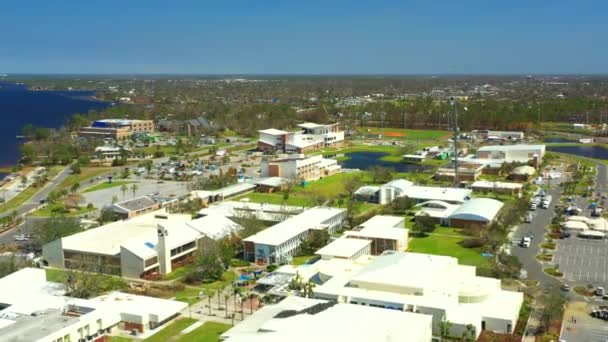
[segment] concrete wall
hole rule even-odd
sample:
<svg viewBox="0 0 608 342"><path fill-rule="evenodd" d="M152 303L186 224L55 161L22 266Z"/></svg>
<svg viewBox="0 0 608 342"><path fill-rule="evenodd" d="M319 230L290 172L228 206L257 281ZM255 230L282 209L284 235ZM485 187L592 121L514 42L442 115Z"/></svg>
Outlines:
<svg viewBox="0 0 608 342"><path fill-rule="evenodd" d="M121 247L121 276L129 278L139 278L144 271L144 261L140 258L125 248Z"/></svg>
<svg viewBox="0 0 608 342"><path fill-rule="evenodd" d="M46 244L42 247L43 251L42 252L43 258L47 261L49 266L59 268L63 268L65 267L63 250L62 246L62 242L61 238Z"/></svg>

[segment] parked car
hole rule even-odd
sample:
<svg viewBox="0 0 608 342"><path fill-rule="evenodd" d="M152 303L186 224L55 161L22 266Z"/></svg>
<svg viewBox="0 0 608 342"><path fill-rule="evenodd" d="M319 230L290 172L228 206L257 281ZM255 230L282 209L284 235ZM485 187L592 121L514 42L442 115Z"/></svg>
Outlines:
<svg viewBox="0 0 608 342"><path fill-rule="evenodd" d="M537 204L533 202L534 203L531 203L529 208L531 211L535 211L537 208Z"/></svg>
<svg viewBox="0 0 608 342"><path fill-rule="evenodd" d="M548 209L549 207L549 202L545 201L543 201L541 205L541 208L544 209Z"/></svg>
<svg viewBox="0 0 608 342"><path fill-rule="evenodd" d="M529 248L531 243L531 238L529 237L523 237L520 242L520 246L524 248Z"/></svg>
<svg viewBox="0 0 608 342"><path fill-rule="evenodd" d="M560 239L568 238L571 237L571 233L566 231L562 231L560 234Z"/></svg>
<svg viewBox="0 0 608 342"><path fill-rule="evenodd" d="M529 223L531 223L533 219L533 217L532 213L529 213L525 216L524 221L524 222Z"/></svg>
<svg viewBox="0 0 608 342"><path fill-rule="evenodd" d="M597 287L595 291L594 290L595 295L602 297L604 296L605 292L603 287Z"/></svg>
<svg viewBox="0 0 608 342"><path fill-rule="evenodd" d="M569 291L570 291L570 286L568 284L564 284L561 286L561 290L566 292Z"/></svg>

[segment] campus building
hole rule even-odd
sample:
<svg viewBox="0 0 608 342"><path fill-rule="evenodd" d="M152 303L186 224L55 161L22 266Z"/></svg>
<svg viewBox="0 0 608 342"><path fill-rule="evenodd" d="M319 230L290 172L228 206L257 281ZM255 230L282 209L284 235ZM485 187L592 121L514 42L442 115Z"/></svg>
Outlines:
<svg viewBox="0 0 608 342"><path fill-rule="evenodd" d="M398 179L389 182L381 186L364 186L358 189L354 194L357 200L373 203L386 204L391 203L395 198L402 197L406 189L414 184L413 183L404 179Z"/></svg>
<svg viewBox="0 0 608 342"><path fill-rule="evenodd" d="M298 342L321 341L378 342L405 341L412 342L430 342L432 338L432 319L430 315L393 310L388 310L367 306L291 296L274 305L266 305L245 320L221 335L221 340L229 342Z"/></svg>
<svg viewBox="0 0 608 342"><path fill-rule="evenodd" d="M479 160L486 160L491 159L496 160L500 160L507 163L517 162L521 162L525 163L536 160L536 165L539 165L545 154L545 145L515 144L517 145L497 145L483 146L477 149L475 157Z"/></svg>
<svg viewBox="0 0 608 342"><path fill-rule="evenodd" d="M518 131L503 131L481 130L475 130L470 133L481 139L500 141L500 140L517 141L523 140L525 137L524 132Z"/></svg>
<svg viewBox="0 0 608 342"><path fill-rule="evenodd" d="M262 151L269 152L300 153L328 146L334 146L340 144L344 141L344 133L338 124L331 124L327 125L312 123L305 123L298 125L299 131L289 132L272 128L259 131L258 149Z"/></svg>
<svg viewBox="0 0 608 342"><path fill-rule="evenodd" d="M169 273L195 253L204 238L218 240L241 229L240 225L221 215L210 215L194 219L190 215L180 214L167 214L163 209L126 220L118 221L53 241L43 246L43 257L50 267L73 269L91 268L107 274L118 275L129 278L138 278L152 275Z"/></svg>
<svg viewBox="0 0 608 342"><path fill-rule="evenodd" d="M115 292L91 299L80 299L65 296L65 289L62 284L47 282L44 269L25 268L0 279L0 340L5 341L48 342L107 341L107 335L116 329L120 329L133 333L140 338L150 336L162 329L166 323L178 316L188 305L181 302Z"/></svg>
<svg viewBox="0 0 608 342"><path fill-rule="evenodd" d="M456 204L462 203L469 199L473 190L460 188L446 187L422 186L415 185L411 182L404 179L397 179L380 186L364 186L358 189L354 194L358 200L374 203L386 204L390 203L397 198L403 197L407 197L418 203L434 200L439 200Z"/></svg>
<svg viewBox="0 0 608 342"><path fill-rule="evenodd" d="M88 127L81 128L79 133L80 137L89 138L123 140L130 138L135 133L154 133L154 121L150 120L138 120L116 119L105 119L95 121Z"/></svg>
<svg viewBox="0 0 608 342"><path fill-rule="evenodd" d="M440 322L446 320L454 323L449 334L460 337L470 323L473 327L476 338L483 329L503 333L513 333L523 301L523 293L502 290L500 279L475 276L475 267L471 266L459 265L457 259L452 257L413 253L396 252L382 255L376 257L366 256L355 261L339 259L321 260L309 267L314 267L322 283L314 288L314 294L316 298L346 303L418 313L432 316L432 327L434 335L439 335Z"/></svg>
<svg viewBox="0 0 608 342"><path fill-rule="evenodd" d="M131 218L145 214L150 212L155 211L161 208L161 204L158 202L147 196L140 197L116 203L112 205L112 210L116 215L122 219L126 219Z"/></svg>
<svg viewBox="0 0 608 342"><path fill-rule="evenodd" d="M263 160L260 165L261 171L261 177L278 177L301 181L315 180L338 173L341 169L341 167L336 160L324 158L320 155L308 156L301 154L293 154L285 157L272 160Z"/></svg>
<svg viewBox="0 0 608 342"><path fill-rule="evenodd" d="M327 207L314 207L294 216L293 216L258 233L243 240L244 252L244 258L249 261L261 264L272 264L276 263L281 264L288 262L292 257L296 256L302 241L308 237L313 231L327 231L330 235L340 229L346 216L346 210L337 208Z"/></svg>

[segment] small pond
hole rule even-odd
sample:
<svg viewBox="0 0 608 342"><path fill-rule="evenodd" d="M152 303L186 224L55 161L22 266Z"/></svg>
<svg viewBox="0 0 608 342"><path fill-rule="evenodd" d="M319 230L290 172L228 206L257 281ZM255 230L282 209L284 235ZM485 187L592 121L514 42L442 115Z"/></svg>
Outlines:
<svg viewBox="0 0 608 342"><path fill-rule="evenodd" d="M549 151L564 153L585 157L599 159L603 159L608 160L608 149L600 146L588 146L583 145L579 146L548 146L547 149Z"/></svg>
<svg viewBox="0 0 608 342"><path fill-rule="evenodd" d="M344 168L351 169L369 170L374 166L379 166L393 169L398 172L418 172L428 170L428 166L413 163L395 162L381 160L382 157L390 154L382 152L353 152L351 153L346 153L345 156L348 159L339 161L340 165Z"/></svg>

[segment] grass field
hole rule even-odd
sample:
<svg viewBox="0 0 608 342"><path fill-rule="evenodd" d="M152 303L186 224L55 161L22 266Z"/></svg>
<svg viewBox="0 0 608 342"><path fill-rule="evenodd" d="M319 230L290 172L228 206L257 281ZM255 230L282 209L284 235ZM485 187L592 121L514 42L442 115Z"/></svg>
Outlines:
<svg viewBox="0 0 608 342"><path fill-rule="evenodd" d="M133 182L125 181L113 181L112 183L108 183L107 181L102 182L104 183L100 183L91 187L87 188L84 192L90 192L107 189L117 187L119 187L123 185L127 185L132 183Z"/></svg>
<svg viewBox="0 0 608 342"><path fill-rule="evenodd" d="M309 260L315 257L315 255L303 255L305 256L301 256L293 257L291 264L294 265L299 266L297 265L302 265L306 264Z"/></svg>
<svg viewBox="0 0 608 342"><path fill-rule="evenodd" d="M383 136L389 138L413 139L420 140L434 140L442 138L448 136L450 133L446 131L436 130L416 130L412 129L390 128L384 128L383 130L379 128L370 128L369 131L363 133L372 134L376 134L380 135L383 131Z"/></svg>
<svg viewBox="0 0 608 342"><path fill-rule="evenodd" d="M41 187L37 188L30 186L21 192L6 203L0 205L0 213L9 212L15 210L25 203L35 194L41 189ZM54 166L49 169L47 176L49 180L53 179L65 166Z"/></svg>
<svg viewBox="0 0 608 342"><path fill-rule="evenodd" d="M222 276L222 280L210 283L205 284L201 284L193 286L189 286L182 290L175 293L175 299L179 301L185 302L191 305L199 301L197 297L201 291L204 292L221 290L233 282L236 278L236 273L229 271L225 271Z"/></svg>
<svg viewBox="0 0 608 342"><path fill-rule="evenodd" d="M38 217L48 217L54 215L58 211L65 207L60 204L49 204L42 209L37 210L30 214L31 216ZM92 212L93 212L97 209L93 208L87 208L86 206L82 206L76 210L70 211L66 213L62 213L62 215L70 217L74 217L86 214Z"/></svg>
<svg viewBox="0 0 608 342"><path fill-rule="evenodd" d="M126 337L116 336L109 336L108 342L127 342L134 341L131 339Z"/></svg>
<svg viewBox="0 0 608 342"><path fill-rule="evenodd" d="M100 284L99 283L100 290L104 292L125 290L127 287L127 283L121 278L113 276L102 274L95 274ZM46 277L46 281L52 282L63 283L67 278L69 273L64 270L47 268L45 269Z"/></svg>
<svg viewBox="0 0 608 342"><path fill-rule="evenodd" d="M456 257L460 264L470 265L479 267L489 265L489 261L481 255L480 249L462 247L459 243L466 237L460 233L458 229L440 227L436 229L433 233L425 237L411 239L409 243L409 252L415 252Z"/></svg>
<svg viewBox="0 0 608 342"><path fill-rule="evenodd" d="M82 186L84 186L83 182L89 179L103 174L112 172L113 168L103 168L83 167L80 174L73 174L67 177L57 188L57 190L70 189L72 185L78 183Z"/></svg>
<svg viewBox="0 0 608 342"><path fill-rule="evenodd" d="M197 328L191 332L180 337L176 342L218 342L220 335L232 327L229 325L216 322L208 321L201 326Z"/></svg>
<svg viewBox="0 0 608 342"><path fill-rule="evenodd" d="M164 342L168 341L175 336L179 335L179 333L196 322L195 319L186 318L182 318L173 322L152 336L144 340L144 342Z"/></svg>

